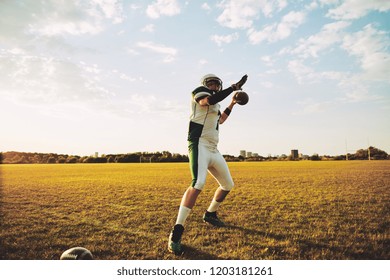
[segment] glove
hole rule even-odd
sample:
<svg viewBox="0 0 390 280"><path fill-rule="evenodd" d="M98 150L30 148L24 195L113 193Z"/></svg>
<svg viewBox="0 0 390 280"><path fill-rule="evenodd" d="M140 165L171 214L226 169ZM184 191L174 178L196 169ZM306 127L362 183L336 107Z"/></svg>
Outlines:
<svg viewBox="0 0 390 280"><path fill-rule="evenodd" d="M249 75L244 75L241 79L240 81L235 84L232 85L233 90L241 90L243 85L246 83L248 76Z"/></svg>

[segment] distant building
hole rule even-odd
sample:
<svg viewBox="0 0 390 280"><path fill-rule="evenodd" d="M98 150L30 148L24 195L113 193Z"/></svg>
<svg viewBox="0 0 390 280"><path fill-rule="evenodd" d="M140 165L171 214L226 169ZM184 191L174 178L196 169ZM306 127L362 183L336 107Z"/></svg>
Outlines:
<svg viewBox="0 0 390 280"><path fill-rule="evenodd" d="M246 156L246 150L240 150L240 156L245 158Z"/></svg>
<svg viewBox="0 0 390 280"><path fill-rule="evenodd" d="M252 152L247 151L249 152L246 153L246 157L249 157L247 158L252 157Z"/></svg>
<svg viewBox="0 0 390 280"><path fill-rule="evenodd" d="M291 159L295 160L293 159L299 159L299 155L298 150L291 150Z"/></svg>
<svg viewBox="0 0 390 280"><path fill-rule="evenodd" d="M95 152L94 157L97 158L99 153L97 152Z"/></svg>

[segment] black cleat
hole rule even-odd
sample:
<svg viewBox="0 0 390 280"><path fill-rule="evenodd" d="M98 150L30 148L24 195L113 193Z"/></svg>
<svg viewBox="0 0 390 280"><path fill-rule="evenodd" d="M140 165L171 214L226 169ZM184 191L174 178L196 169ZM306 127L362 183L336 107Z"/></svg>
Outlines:
<svg viewBox="0 0 390 280"><path fill-rule="evenodd" d="M208 223L216 227L224 227L225 225L225 223L218 218L216 212L210 212L206 211L203 217L203 220Z"/></svg>
<svg viewBox="0 0 390 280"><path fill-rule="evenodd" d="M168 245L168 250L173 253L177 255L180 255L183 251L181 244L181 237L184 231L184 227L180 224L176 224L173 228L169 236Z"/></svg>

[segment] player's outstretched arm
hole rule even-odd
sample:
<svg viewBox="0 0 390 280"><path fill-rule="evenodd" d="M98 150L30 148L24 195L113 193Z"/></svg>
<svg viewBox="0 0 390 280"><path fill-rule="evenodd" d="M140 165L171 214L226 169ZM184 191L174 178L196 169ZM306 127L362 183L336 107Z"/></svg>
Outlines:
<svg viewBox="0 0 390 280"><path fill-rule="evenodd" d="M231 85L230 87L223 90L215 93L214 95L205 97L205 98L199 100L198 103L202 106L214 105L223 100L230 95L233 91L240 90L245 83L246 83L248 76L249 75L244 75L240 80L240 81L236 83Z"/></svg>
<svg viewBox="0 0 390 280"><path fill-rule="evenodd" d="M240 81L232 85L228 88L224 90L218 92L213 95L208 97L208 105L213 105L223 100L233 92L233 91L240 90L245 83L246 83L248 77L249 76L245 75L240 79Z"/></svg>

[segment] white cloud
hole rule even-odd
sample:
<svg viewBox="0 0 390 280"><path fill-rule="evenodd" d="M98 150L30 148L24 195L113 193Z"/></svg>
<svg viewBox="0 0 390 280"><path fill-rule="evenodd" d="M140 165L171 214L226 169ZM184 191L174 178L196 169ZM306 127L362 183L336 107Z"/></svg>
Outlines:
<svg viewBox="0 0 390 280"><path fill-rule="evenodd" d="M161 16L173 16L179 14L181 10L176 0L157 0L157 1L147 7L146 12L147 15L151 18L156 19L160 17Z"/></svg>
<svg viewBox="0 0 390 280"><path fill-rule="evenodd" d="M141 6L136 4L132 4L129 6L130 10L135 11L141 9Z"/></svg>
<svg viewBox="0 0 390 280"><path fill-rule="evenodd" d="M121 3L123 2L116 0L91 0L91 5L96 4L92 7L97 11L95 13L99 16L100 13L103 13L105 18L110 19L112 19L113 24L122 22L124 18L123 17L123 11Z"/></svg>
<svg viewBox="0 0 390 280"><path fill-rule="evenodd" d="M201 7L203 10L210 11L211 9L212 8L208 5L209 4L205 2L205 3L202 4Z"/></svg>
<svg viewBox="0 0 390 280"><path fill-rule="evenodd" d="M208 64L209 63L208 60L204 59L200 59L198 63L200 63L198 64L202 66Z"/></svg>
<svg viewBox="0 0 390 280"><path fill-rule="evenodd" d="M140 55L141 54L137 51L131 48L126 48L126 52L131 55L136 56Z"/></svg>
<svg viewBox="0 0 390 280"><path fill-rule="evenodd" d="M339 0L317 0L320 2L321 6L327 5L331 5L335 4L334 5L339 3L341 1Z"/></svg>
<svg viewBox="0 0 390 280"><path fill-rule="evenodd" d="M294 75L296 79L299 84L307 84L318 83L322 82L326 80L340 81L346 79L350 75L342 72L332 71L316 72L314 68L305 65L303 60L295 59L297 60L292 60L288 62L288 66L287 67L290 72Z"/></svg>
<svg viewBox="0 0 390 280"><path fill-rule="evenodd" d="M267 56L263 56L259 59L266 65L269 66L273 66L274 63L272 57L268 55Z"/></svg>
<svg viewBox="0 0 390 280"><path fill-rule="evenodd" d="M366 15L371 11L385 12L390 10L390 1L382 0L369 0L371 1L363 0L346 0L341 2L341 5L333 9L330 9L327 14L328 17L339 20L351 20L360 18Z"/></svg>
<svg viewBox="0 0 390 280"><path fill-rule="evenodd" d="M58 9L58 2L52 0L44 2L44 9L39 9L39 6L34 12L36 20L29 24L27 29L29 33L47 36L53 36L63 34L77 35L88 34L95 34L100 32L104 29L103 20L108 18L113 23L119 23L123 20L122 13L122 6L115 0L98 1L98 0L87 2L76 2L70 1L62 4L60 9Z"/></svg>
<svg viewBox="0 0 390 280"><path fill-rule="evenodd" d="M230 1L222 1L219 6L223 8L223 11L217 20L221 25L235 29L238 28L248 28L252 26L253 20L258 13L259 8L260 9L259 5L254 4L253 1L236 1L232 0Z"/></svg>
<svg viewBox="0 0 390 280"><path fill-rule="evenodd" d="M155 29L155 25L153 24L149 24L145 26L141 29L142 32L153 33Z"/></svg>
<svg viewBox="0 0 390 280"><path fill-rule="evenodd" d="M327 101L319 102L312 99L308 99L303 101L299 101L297 104L302 106L303 108L300 110L302 111L294 112L293 115L308 115L320 113L327 111L327 110L335 104L331 101Z"/></svg>
<svg viewBox="0 0 390 280"><path fill-rule="evenodd" d="M307 38L303 38L298 41L298 46L291 50L284 50L289 53L298 55L303 58L314 57L318 57L319 53L327 49L331 46L337 43L341 42L344 35L344 29L351 24L348 22L342 21L338 21L323 26L322 30L318 33Z"/></svg>
<svg viewBox="0 0 390 280"><path fill-rule="evenodd" d="M310 3L306 5L305 4L305 9L308 11L312 11L318 8L319 5L318 4L316 1L314 1Z"/></svg>
<svg viewBox="0 0 390 280"><path fill-rule="evenodd" d="M55 104L72 103L81 101L92 102L99 102L104 103L113 93L105 87L101 85L101 70L97 65L80 62L78 65L67 60L62 60L47 56L39 56L29 55L22 52L8 52L4 50L0 50L0 84L3 85L0 94L21 104Z"/></svg>
<svg viewBox="0 0 390 280"><path fill-rule="evenodd" d="M276 36L278 39L282 39L286 38L290 36L292 32L292 30L300 26L305 20L305 14L302 12L296 12L292 11L285 15L282 19L282 20L280 24L278 24L276 31Z"/></svg>
<svg viewBox="0 0 390 280"><path fill-rule="evenodd" d="M116 0L70 1L62 1L59 9L59 3L55 0L47 0L45 1L26 1L22 4L18 1L7 1L3 3L0 12L0 39L6 43L18 44L27 42L37 36L46 37L48 38L60 35L73 35L96 34L104 30L107 22L115 24L122 22L123 18L122 3Z"/></svg>
<svg viewBox="0 0 390 280"><path fill-rule="evenodd" d="M379 95L374 91L371 90L368 82L367 84L365 77L361 74L357 74L353 75L349 75L340 80L338 84L340 91L345 95L339 99L342 103L343 102L349 103L371 101L384 99Z"/></svg>
<svg viewBox="0 0 390 280"><path fill-rule="evenodd" d="M252 27L254 21L259 15L261 13L266 17L271 17L274 11L282 11L287 5L287 1L283 0L272 1L268 0L230 0L226 1L222 1L217 5L224 10L216 20L223 26L235 29L246 29Z"/></svg>
<svg viewBox="0 0 390 280"><path fill-rule="evenodd" d="M127 99L126 103L131 105L131 107L136 107L137 111L134 113L143 114L153 114L158 115L159 119L162 117L172 118L176 118L176 120L178 116L185 116L187 111L187 106L181 103L176 100L166 100L168 99L163 100L153 95L147 95L133 94Z"/></svg>
<svg viewBox="0 0 390 280"><path fill-rule="evenodd" d="M387 50L390 45L390 41L388 36L388 32L377 30L371 25L367 25L360 31L353 33L346 33L344 29L350 25L350 22L338 21L324 26L320 33L301 40L296 48L285 52L298 55L301 59L293 60L289 62L288 67L289 71L294 74L299 84L318 82L324 79L331 79L338 82L338 86L345 95L345 100L355 101L374 100L378 99L379 97L370 92L367 82L374 81L390 82L390 54ZM319 58L320 54L334 45L341 47L351 56L356 58L357 63L361 67L356 69L355 73L329 72L323 72L317 73L311 68L305 65L302 59L306 59L312 57Z"/></svg>
<svg viewBox="0 0 390 280"><path fill-rule="evenodd" d="M336 86L339 91L334 93L342 97L332 99L335 103L337 101L346 103L379 100L383 98L374 92L370 91L370 86L364 73L353 73L332 71L316 72L315 69L304 64L303 60L291 60L288 64L288 70L293 74L300 85L317 84L326 84L329 80ZM317 111L319 104L308 104L303 111L306 113Z"/></svg>
<svg viewBox="0 0 390 280"><path fill-rule="evenodd" d="M277 25L271 25L264 27L261 31L257 31L253 28L250 28L247 33L249 41L253 44L255 45L267 40L267 39L271 37L275 29L275 26Z"/></svg>
<svg viewBox="0 0 390 280"><path fill-rule="evenodd" d="M345 36L343 42L342 46L349 54L358 58L361 67L364 72L365 79L376 80L380 80L390 82L389 78L390 76L390 54L387 50L390 45L389 32L380 31L375 29L370 23L369 25L365 26L363 30Z"/></svg>
<svg viewBox="0 0 390 280"><path fill-rule="evenodd" d="M276 2L278 9L278 11L280 11L284 9L284 8L288 6L288 1L286 0L280 0Z"/></svg>
<svg viewBox="0 0 390 280"><path fill-rule="evenodd" d="M54 18L53 21L47 24L41 21L36 23L29 26L28 32L32 34L36 34L46 36L53 36L63 34L77 35L88 34L96 34L102 31L103 29L99 24L95 24L91 22L84 21L74 22L58 21Z"/></svg>
<svg viewBox="0 0 390 280"><path fill-rule="evenodd" d="M177 49L163 45L157 44L153 42L147 41L149 42L138 42L137 45L140 48L146 49L152 51L152 52L165 55L163 61L164 62L168 63L174 61L177 53Z"/></svg>
<svg viewBox="0 0 390 280"><path fill-rule="evenodd" d="M303 64L304 63L300 60L292 60L288 62L288 67L287 67L290 72L293 73L296 79L299 84L303 84L305 82L303 81L312 80L313 78L314 70L307 66Z"/></svg>
<svg viewBox="0 0 390 280"><path fill-rule="evenodd" d="M269 89L274 88L275 85L271 82L267 81L261 81L260 84L262 86L265 88Z"/></svg>
<svg viewBox="0 0 390 280"><path fill-rule="evenodd" d="M238 40L239 37L238 33L233 33L233 34L222 36L224 35L213 35L209 38L213 41L219 46L221 46L223 44L227 44L232 42Z"/></svg>
<svg viewBox="0 0 390 280"><path fill-rule="evenodd" d="M118 73L120 79L125 80L130 82L134 82L138 80L137 79L133 77L131 77L123 73Z"/></svg>
<svg viewBox="0 0 390 280"><path fill-rule="evenodd" d="M264 72L267 74L274 75L280 73L281 71L281 69L271 69Z"/></svg>
<svg viewBox="0 0 390 280"><path fill-rule="evenodd" d="M117 70L108 71L97 64L93 64L82 61L75 63L69 60L59 59L53 57L40 55L31 55L20 49L5 50L0 48L0 83L2 87L0 91L0 99L11 101L21 106L36 108L41 113L49 114L50 116L65 117L73 110L106 113L117 116L128 118L135 112L144 111L142 106L134 106L132 111L125 107L121 95L121 90L117 85L137 82L137 84L149 82L143 77L134 77ZM163 109L169 105L164 104Z"/></svg>
<svg viewBox="0 0 390 280"><path fill-rule="evenodd" d="M291 35L292 31L301 25L305 20L305 13L301 12L296 12L292 11L285 15L282 19L280 23L276 24L268 25L260 31L256 31L254 28L250 28L247 33L249 40L252 44L258 44L264 41L273 42L279 41L287 38Z"/></svg>

